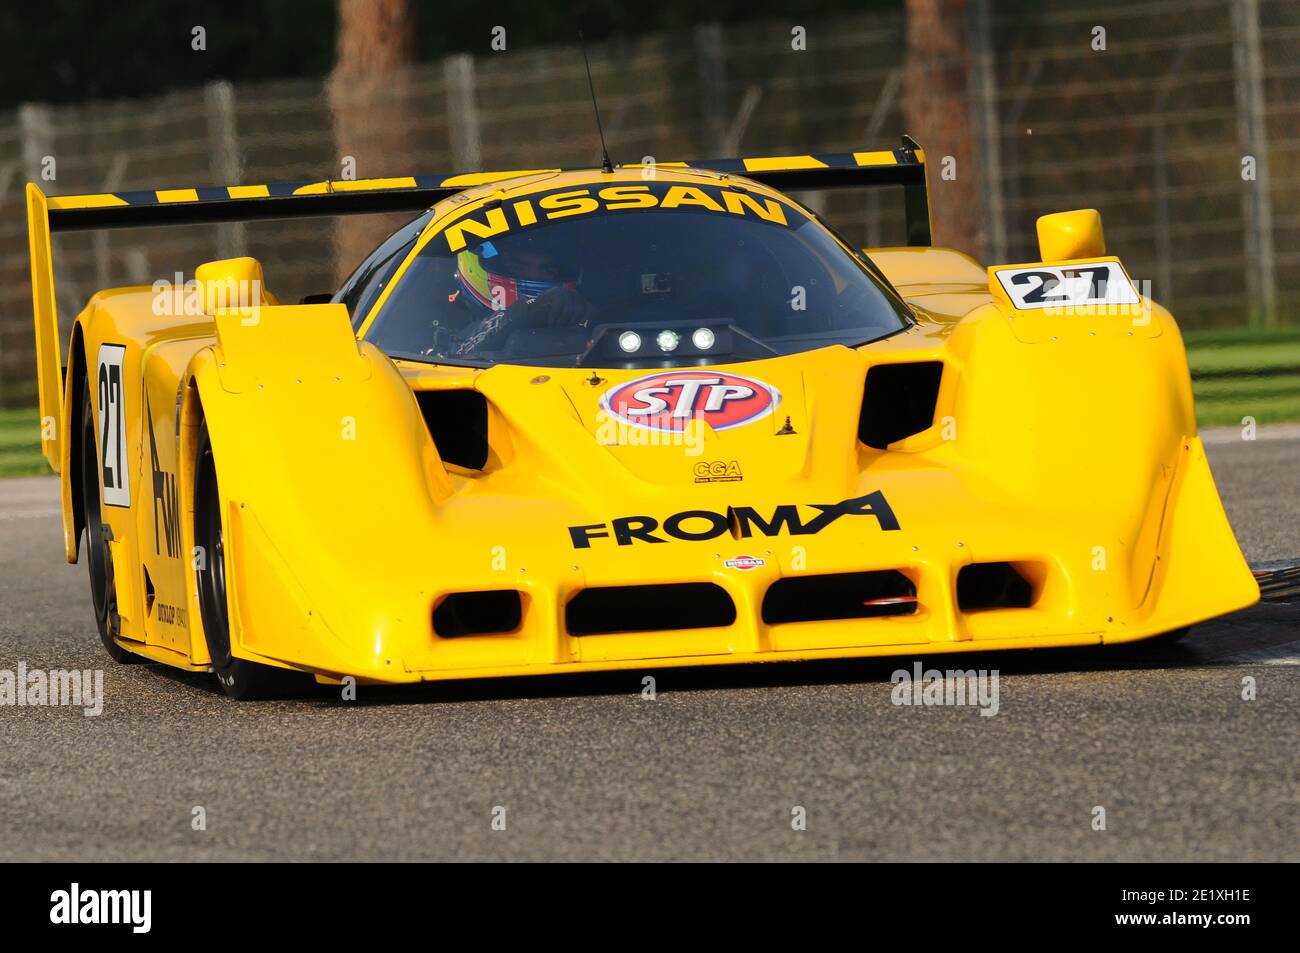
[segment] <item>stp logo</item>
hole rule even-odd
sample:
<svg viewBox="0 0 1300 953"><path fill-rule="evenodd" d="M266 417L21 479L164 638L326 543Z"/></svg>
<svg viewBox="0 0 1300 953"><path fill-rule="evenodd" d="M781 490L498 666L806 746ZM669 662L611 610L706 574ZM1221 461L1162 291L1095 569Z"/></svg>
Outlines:
<svg viewBox="0 0 1300 953"><path fill-rule="evenodd" d="M758 380L722 371L677 370L655 373L616 386L602 395L600 403L605 412L634 426L655 430L683 432L692 419L702 420L715 430L725 430L747 424L771 414L780 403L781 394L775 387Z"/></svg>

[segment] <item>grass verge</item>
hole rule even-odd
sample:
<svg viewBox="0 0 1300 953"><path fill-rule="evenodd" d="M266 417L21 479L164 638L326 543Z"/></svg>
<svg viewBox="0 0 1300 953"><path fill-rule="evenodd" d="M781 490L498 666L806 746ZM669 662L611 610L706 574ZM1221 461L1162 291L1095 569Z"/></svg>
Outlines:
<svg viewBox="0 0 1300 953"><path fill-rule="evenodd" d="M0 410L0 477L22 475L49 474L50 470L41 452L40 439L39 414L35 408Z"/></svg>

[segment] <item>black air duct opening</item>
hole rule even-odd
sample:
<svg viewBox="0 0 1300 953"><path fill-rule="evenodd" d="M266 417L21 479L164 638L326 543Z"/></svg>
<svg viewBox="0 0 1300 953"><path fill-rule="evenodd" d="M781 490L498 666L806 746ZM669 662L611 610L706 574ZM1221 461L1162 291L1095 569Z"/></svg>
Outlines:
<svg viewBox="0 0 1300 953"><path fill-rule="evenodd" d="M482 470L486 465L488 457L488 407L486 398L478 391L462 389L417 391L415 395L427 427L443 462L475 470Z"/></svg>
<svg viewBox="0 0 1300 953"><path fill-rule="evenodd" d="M504 634L518 630L522 620L522 598L517 590L495 590L491 591L462 592L450 594L441 601L433 613L434 632L440 637L451 638L473 635Z"/></svg>
<svg viewBox="0 0 1300 953"><path fill-rule="evenodd" d="M959 611L975 611L999 608L1026 608L1032 605L1034 597L1033 587L1011 563L1003 562L968 564L959 571L957 581L957 597Z"/></svg>
<svg viewBox="0 0 1300 953"><path fill-rule="evenodd" d="M883 450L893 443L928 429L933 423L944 364L935 362L875 365L867 373L859 426L859 438L866 446Z"/></svg>
<svg viewBox="0 0 1300 953"><path fill-rule="evenodd" d="M915 614L917 607L916 592L913 581L897 570L874 571L789 577L778 580L769 587L763 601L762 618L766 624L872 618Z"/></svg>
<svg viewBox="0 0 1300 953"><path fill-rule="evenodd" d="M735 605L725 590L713 583L682 583L674 584L590 588L578 593L566 606L566 629L573 636L723 627L733 624L736 618Z"/></svg>

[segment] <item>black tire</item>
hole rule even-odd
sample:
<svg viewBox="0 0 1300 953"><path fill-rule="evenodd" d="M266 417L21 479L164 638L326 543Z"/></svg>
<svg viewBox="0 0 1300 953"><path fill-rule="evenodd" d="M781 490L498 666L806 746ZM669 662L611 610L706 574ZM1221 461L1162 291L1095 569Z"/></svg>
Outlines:
<svg viewBox="0 0 1300 953"><path fill-rule="evenodd" d="M200 427L196 458L194 496L194 538L204 557L198 562L196 572L201 621L214 672L225 695L238 700L251 700L302 695L313 682L304 674L235 657L231 651L224 537L215 463L207 427L204 421Z"/></svg>
<svg viewBox="0 0 1300 953"><path fill-rule="evenodd" d="M81 401L81 426L79 458L82 514L86 531L86 552L94 614L102 643L109 656L116 662L124 664L143 662L143 658L119 646L114 639L120 625L117 602L114 572L109 543L102 520L95 417L91 406L89 378L83 382Z"/></svg>
<svg viewBox="0 0 1300 953"><path fill-rule="evenodd" d="M1191 630L1191 625L1180 629L1170 631L1151 637L1150 639L1144 640L1146 644L1159 645L1165 645L1174 643L1184 638Z"/></svg>
<svg viewBox="0 0 1300 953"><path fill-rule="evenodd" d="M1148 654L1157 657L1162 657L1168 652L1172 652L1176 655L1180 651L1176 646L1191 630L1190 626L1135 640L1115 644L1111 646L1112 651L1120 653L1128 653L1138 658Z"/></svg>

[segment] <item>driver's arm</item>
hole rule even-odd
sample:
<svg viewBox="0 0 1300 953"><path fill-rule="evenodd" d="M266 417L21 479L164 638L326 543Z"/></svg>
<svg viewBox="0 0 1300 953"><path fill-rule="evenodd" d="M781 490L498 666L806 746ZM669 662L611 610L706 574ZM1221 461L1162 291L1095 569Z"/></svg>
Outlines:
<svg viewBox="0 0 1300 953"><path fill-rule="evenodd" d="M575 289L562 286L547 290L536 298L518 300L504 311L494 313L481 321L468 334L457 350L458 355L465 356L479 351L500 349L509 335L517 330L551 327L579 326L585 323L591 311L590 306Z"/></svg>

